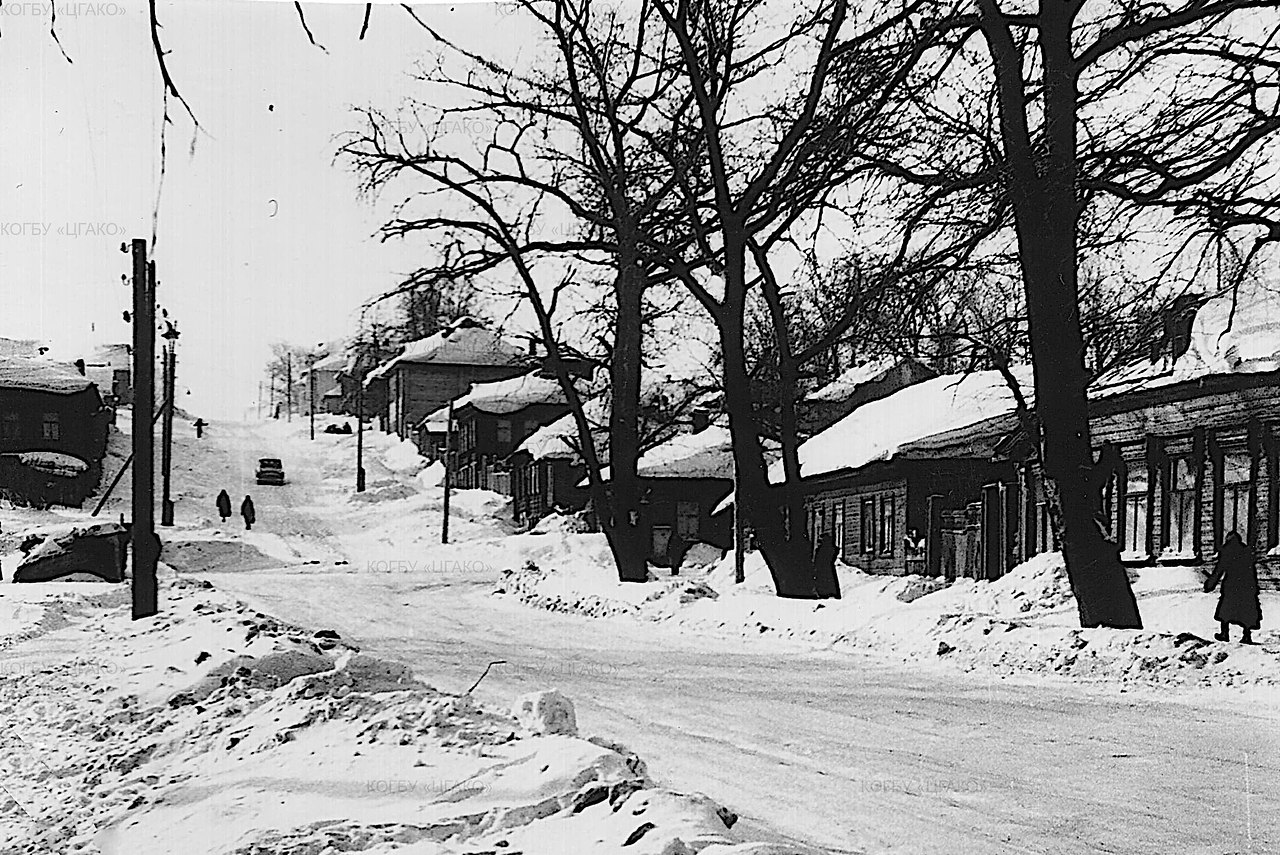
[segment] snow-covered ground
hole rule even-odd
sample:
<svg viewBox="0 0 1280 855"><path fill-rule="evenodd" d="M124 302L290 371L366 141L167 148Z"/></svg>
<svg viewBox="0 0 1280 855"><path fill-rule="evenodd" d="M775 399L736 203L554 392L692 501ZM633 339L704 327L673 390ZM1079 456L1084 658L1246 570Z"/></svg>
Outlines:
<svg viewBox="0 0 1280 855"><path fill-rule="evenodd" d="M161 618L130 624L123 589L104 584L0 585L0 646L9 677L0 681L9 763L37 822L8 837L15 852L23 834L42 834L57 851L184 852L465 852L808 851L795 839L830 852L1266 852L1280 847L1280 799L1268 782L1280 776L1273 633L1260 649L1176 639L1178 631L1209 635L1214 598L1191 592L1192 578L1144 577L1137 581L1148 632L1078 631L1053 559L1043 558L997 584L965 582L917 597L930 583L843 572L845 600L818 604L775 600L756 559L743 586L732 585L727 564L627 587L614 582L604 543L551 520L541 533L513 534L503 497L481 491L455 491L450 504L450 544L442 544L440 473L383 434L367 434L368 491L354 493L354 438L271 421L256 425L214 424L200 443L179 431L176 530L162 530L166 560L184 584L162 584ZM526 693L558 688L575 702L578 727L597 742L532 735L505 714ZM619 791L638 769L616 739L644 758L651 780L644 814L615 810L617 795L575 815L570 802L597 775ZM249 491L259 508L255 530L218 522L212 498L225 486L236 501ZM289 481L283 488L251 485L257 456L281 456ZM371 673L400 683L349 681L345 644L358 646ZM4 549L14 531L50 518L3 510ZM727 849L699 835L763 842L758 848ZM443 730L419 727L443 703L451 724ZM152 842L162 827L184 829L189 838ZM272 684L296 669L321 669L275 689ZM342 644L315 638L315 629L337 630ZM453 786L476 772L485 788ZM729 830L717 804L742 817ZM622 845L650 821L637 843Z"/></svg>
<svg viewBox="0 0 1280 855"><path fill-rule="evenodd" d="M1133 572L1145 629L1139 632L1081 628L1060 553L1041 554L995 582L962 579L951 583L924 577L888 577L840 567L842 599L817 602L776 598L765 562L755 552L746 556L744 583L734 583L732 557L710 551L686 561L679 578L655 567L649 583L623 585L600 570L602 538L589 534L568 539L569 555L507 571L497 589L533 606L596 616L622 614L730 636L785 638L824 648L862 651L894 660L936 660L954 668L1031 675L1053 674L1118 686L1191 683L1209 686L1280 685L1280 633L1266 626L1255 635L1258 645L1223 644L1210 640L1217 627L1212 617L1218 596L1202 593L1203 574L1186 567L1160 567ZM1263 612L1280 620L1280 592L1263 592ZM1266 690L1260 697L1274 699L1276 693Z"/></svg>

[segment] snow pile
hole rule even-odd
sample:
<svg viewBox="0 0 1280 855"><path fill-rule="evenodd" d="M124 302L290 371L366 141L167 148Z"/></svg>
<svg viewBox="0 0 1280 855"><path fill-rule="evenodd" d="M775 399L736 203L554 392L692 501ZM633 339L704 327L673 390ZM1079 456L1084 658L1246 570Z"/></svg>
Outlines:
<svg viewBox="0 0 1280 855"><path fill-rule="evenodd" d="M600 565L593 570L572 563L568 570L549 571L535 565L506 573L498 588L535 607L599 617L623 614L655 621L673 621L686 628L719 635L774 639L864 652L896 660L942 662L953 667L1023 674L1048 674L1129 684L1280 685L1280 633L1266 628L1256 635L1262 646L1223 645L1208 641L1216 599L1200 592L1200 572L1183 568L1151 568L1134 585L1146 627L1145 631L1081 630L1060 553L1040 554L995 582L873 575L838 563L842 599L821 601L777 599L768 569L758 552L745 555L743 584L735 584L732 553L704 571L685 566L680 577L665 577L638 584L620 584ZM1264 593L1263 614L1280 614L1280 594Z"/></svg>
<svg viewBox="0 0 1280 855"><path fill-rule="evenodd" d="M442 486L445 473L445 467L441 461L433 461L419 472L415 475L415 480L420 489L428 489Z"/></svg>
<svg viewBox="0 0 1280 855"><path fill-rule="evenodd" d="M653 786L639 757L604 739L577 739L571 701L554 691L537 693L517 703L517 717L479 706L470 696L446 695L420 682L403 666L358 653L328 631L309 632L249 609L201 583L177 581L164 589L165 610L156 621L131 622L126 597L104 606L80 597L79 611L57 645L29 638L27 654L43 657L35 668L0 673L0 739L6 747L5 801L0 805L0 850L167 855L174 852L247 853L411 852L426 855L467 852L690 853L781 855L790 849L744 840L733 813L702 796L679 794ZM66 650L98 651L77 659Z"/></svg>
<svg viewBox="0 0 1280 855"><path fill-rule="evenodd" d="M76 456L59 452L47 451L30 451L17 454L19 462L23 465L53 474L65 477L74 477L87 471L89 467L88 463Z"/></svg>
<svg viewBox="0 0 1280 855"><path fill-rule="evenodd" d="M543 517L530 529L530 533L537 534L582 534L588 531L587 523L578 515L566 515L553 512Z"/></svg>
<svg viewBox="0 0 1280 855"><path fill-rule="evenodd" d="M424 468L428 462L425 458L421 456L415 444L407 440L400 440L381 451L381 462L388 468L395 472L408 475L415 474Z"/></svg>
<svg viewBox="0 0 1280 855"><path fill-rule="evenodd" d="M524 728L531 733L577 736L576 714L572 702L557 690L549 690L525 695L518 699L512 713L513 718Z"/></svg>

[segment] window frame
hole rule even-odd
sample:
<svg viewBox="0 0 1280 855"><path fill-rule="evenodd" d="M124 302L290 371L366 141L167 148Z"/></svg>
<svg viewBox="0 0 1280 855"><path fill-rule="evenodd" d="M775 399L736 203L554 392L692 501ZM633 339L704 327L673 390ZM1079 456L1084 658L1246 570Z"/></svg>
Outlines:
<svg viewBox="0 0 1280 855"><path fill-rule="evenodd" d="M876 502L874 496L861 496L860 501L860 518L859 522L860 538L859 550L861 555L874 555L876 550L876 517L875 510Z"/></svg>

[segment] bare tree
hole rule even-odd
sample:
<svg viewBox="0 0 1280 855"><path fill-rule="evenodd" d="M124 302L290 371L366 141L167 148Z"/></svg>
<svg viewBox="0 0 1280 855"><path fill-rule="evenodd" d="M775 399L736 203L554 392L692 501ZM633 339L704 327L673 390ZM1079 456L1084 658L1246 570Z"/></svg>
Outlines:
<svg viewBox="0 0 1280 855"><path fill-rule="evenodd" d="M654 167L654 157L621 129L636 125L671 99L673 71L646 34L652 12L626 16L582 0L520 0L520 9L549 47L543 65L512 71L477 51L447 41L432 31L442 50L442 61L420 71L419 79L434 95L443 92L466 106L434 111L427 99L395 118L365 110L366 127L343 146L370 192L385 191L400 179L413 183L395 217L383 230L384 238L423 232L436 238L437 260L416 273L417 279L454 280L511 271L536 315L550 366L560 379L576 422L593 499L623 582L647 579L647 548L639 522L641 491L635 467L641 448L639 418L645 292L668 277L641 252L642 239L672 240L670 177ZM557 321L561 302L604 274L609 278L614 320L609 362L610 480L606 483L578 391L561 358L563 343ZM444 131L462 118L481 133L468 150L445 137Z"/></svg>
<svg viewBox="0 0 1280 855"><path fill-rule="evenodd" d="M929 48L918 63L896 113L915 136L907 149L882 154L886 172L982 207L1003 205L1024 290L1035 381L1034 432L1082 626L1140 627L1142 621L1117 549L1098 521L1104 477L1091 452L1086 391L1089 382L1079 276L1082 253L1160 229L1183 236L1169 249L1173 254L1199 251L1240 231L1261 242L1280 238L1274 219L1273 161L1268 159L1280 121L1276 99L1278 71L1276 3L1247 0L1114 0L1100 4L1042 0L1013 7L996 0L932 4L918 23Z"/></svg>

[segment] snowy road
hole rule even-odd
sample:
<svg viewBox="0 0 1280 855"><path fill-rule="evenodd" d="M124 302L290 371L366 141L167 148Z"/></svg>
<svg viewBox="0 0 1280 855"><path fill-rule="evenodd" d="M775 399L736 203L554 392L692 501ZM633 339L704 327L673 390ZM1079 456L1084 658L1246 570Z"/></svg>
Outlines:
<svg viewBox="0 0 1280 855"><path fill-rule="evenodd" d="M297 554L323 563L207 575L216 584L285 619L335 630L372 651L402 660L443 690L465 691L493 660L500 660L475 694L505 703L522 691L556 686L576 700L582 732L614 738L645 756L654 777L677 789L698 790L785 835L834 851L925 853L1191 853L1280 852L1280 719L1272 708L1251 711L1238 702L1182 691L1176 699L1104 689L1089 691L1063 683L999 681L951 672L893 667L852 655L705 638L659 624L593 619L535 611L488 594L498 569L463 568L415 549L416 572L377 572L388 553L364 554L358 532L336 502L326 503L321 465L297 441L272 440L258 427L222 425L213 434L230 479L251 482L255 457L276 453L285 459L291 482L283 488L252 487L264 536L280 535Z"/></svg>

